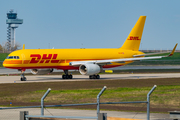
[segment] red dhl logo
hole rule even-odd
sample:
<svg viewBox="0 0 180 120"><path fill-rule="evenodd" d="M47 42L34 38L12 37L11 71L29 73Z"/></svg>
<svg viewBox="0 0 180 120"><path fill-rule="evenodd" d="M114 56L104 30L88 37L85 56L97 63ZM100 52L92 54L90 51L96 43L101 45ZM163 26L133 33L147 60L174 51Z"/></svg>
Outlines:
<svg viewBox="0 0 180 120"><path fill-rule="evenodd" d="M59 61L60 60L56 60L57 56L57 54L43 54L42 56L39 54L31 54L30 56L31 58L30 63L58 63Z"/></svg>
<svg viewBox="0 0 180 120"><path fill-rule="evenodd" d="M139 38L139 37L130 36L129 39L126 40L142 40L140 39Z"/></svg>

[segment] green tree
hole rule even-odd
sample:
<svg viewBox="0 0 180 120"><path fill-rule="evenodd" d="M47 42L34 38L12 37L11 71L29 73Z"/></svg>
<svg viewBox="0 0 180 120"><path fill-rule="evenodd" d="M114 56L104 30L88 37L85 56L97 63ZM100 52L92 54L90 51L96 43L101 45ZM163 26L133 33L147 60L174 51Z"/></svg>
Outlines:
<svg viewBox="0 0 180 120"><path fill-rule="evenodd" d="M20 49L21 45L19 42L16 42L15 45L14 50L16 50Z"/></svg>

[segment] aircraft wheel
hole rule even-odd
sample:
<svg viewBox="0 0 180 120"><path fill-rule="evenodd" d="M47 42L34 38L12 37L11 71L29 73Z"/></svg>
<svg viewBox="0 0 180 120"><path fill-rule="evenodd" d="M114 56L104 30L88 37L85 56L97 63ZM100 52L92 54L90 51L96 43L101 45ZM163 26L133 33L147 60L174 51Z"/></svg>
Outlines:
<svg viewBox="0 0 180 120"><path fill-rule="evenodd" d="M64 75L67 77L64 79L69 79L69 75Z"/></svg>
<svg viewBox="0 0 180 120"><path fill-rule="evenodd" d="M62 79L72 79L74 77L71 75L62 75Z"/></svg>
<svg viewBox="0 0 180 120"><path fill-rule="evenodd" d="M21 80L22 81L26 81L26 77L21 77L20 81Z"/></svg>
<svg viewBox="0 0 180 120"><path fill-rule="evenodd" d="M71 75L69 75L69 79L72 79L74 77Z"/></svg>
<svg viewBox="0 0 180 120"><path fill-rule="evenodd" d="M90 74L89 79L100 79L100 75L91 75Z"/></svg>
<svg viewBox="0 0 180 120"><path fill-rule="evenodd" d="M89 79L93 79L93 75L91 75L90 74Z"/></svg>
<svg viewBox="0 0 180 120"><path fill-rule="evenodd" d="M96 79L100 79L100 75L96 75Z"/></svg>
<svg viewBox="0 0 180 120"><path fill-rule="evenodd" d="M93 79L97 79L96 75L93 75Z"/></svg>
<svg viewBox="0 0 180 120"><path fill-rule="evenodd" d="M62 79L66 79L66 76L64 75L62 75Z"/></svg>

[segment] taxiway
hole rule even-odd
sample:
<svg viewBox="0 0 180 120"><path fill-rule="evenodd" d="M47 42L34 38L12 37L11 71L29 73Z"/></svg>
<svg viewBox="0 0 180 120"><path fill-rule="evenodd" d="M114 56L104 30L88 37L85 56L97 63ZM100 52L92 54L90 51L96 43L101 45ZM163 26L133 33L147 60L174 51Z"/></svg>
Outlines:
<svg viewBox="0 0 180 120"><path fill-rule="evenodd" d="M0 84L3 83L20 83L37 82L52 82L69 81L81 81L94 80L89 78L89 76L79 75L73 75L73 79L63 79L62 80L61 75L26 75L27 81L20 81L20 77L19 75L17 76L0 76ZM141 79L158 78L180 78L180 73L155 73L153 74L103 74L99 75L102 77L99 79L94 79L95 80L115 80L120 79L118 80L127 79Z"/></svg>

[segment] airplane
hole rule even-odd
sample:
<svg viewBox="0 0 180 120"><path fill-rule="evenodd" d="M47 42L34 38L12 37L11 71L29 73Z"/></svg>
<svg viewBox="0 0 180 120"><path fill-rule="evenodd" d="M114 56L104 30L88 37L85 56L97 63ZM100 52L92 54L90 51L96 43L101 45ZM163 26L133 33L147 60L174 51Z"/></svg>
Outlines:
<svg viewBox="0 0 180 120"><path fill-rule="evenodd" d="M20 80L22 81L26 81L27 80L24 74L24 73L26 69L31 69L32 74L45 74L53 72L53 69L60 69L64 71L64 74L62 75L62 79L72 79L73 77L72 75L68 73L68 70L79 70L79 72L83 75L89 75L89 79L98 79L100 78L99 74L103 69L104 68L111 68L125 65L134 62L132 61L137 61L151 59L159 59L164 57L168 57L173 55L177 45L177 43L174 48L170 54L166 56L158 56L146 57L144 56L157 54L158 53L154 53L146 54L140 51L139 52L139 48L146 18L146 16L140 16L138 20L127 38L121 48L101 49L87 49L83 48L79 49L25 49L25 45L23 45L23 49L15 51L9 54L7 58L4 60L3 65L4 67L12 69L17 69L22 72Z"/></svg>

